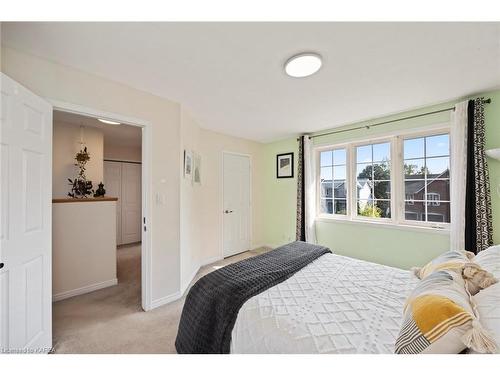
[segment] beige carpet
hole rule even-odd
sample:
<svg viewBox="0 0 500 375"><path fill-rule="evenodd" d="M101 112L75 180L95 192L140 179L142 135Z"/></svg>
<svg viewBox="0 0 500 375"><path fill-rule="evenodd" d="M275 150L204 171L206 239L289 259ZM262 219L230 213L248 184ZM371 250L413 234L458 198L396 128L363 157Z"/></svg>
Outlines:
<svg viewBox="0 0 500 375"><path fill-rule="evenodd" d="M118 256L117 269L118 285L58 302L53 304L53 328L55 353L175 353L174 343L181 312L184 301L184 297L176 301L148 312L144 312L141 307L140 286L140 245L120 247L117 252ZM262 248L240 254L201 268L196 276L195 280L221 266L268 251L268 249Z"/></svg>

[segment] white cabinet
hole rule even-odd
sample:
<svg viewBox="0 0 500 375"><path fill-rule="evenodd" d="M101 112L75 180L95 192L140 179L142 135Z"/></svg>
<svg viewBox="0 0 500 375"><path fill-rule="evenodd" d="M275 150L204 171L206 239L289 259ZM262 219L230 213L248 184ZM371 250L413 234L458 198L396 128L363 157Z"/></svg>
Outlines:
<svg viewBox="0 0 500 375"><path fill-rule="evenodd" d="M112 161L104 161L104 182L107 196L117 197L118 199L116 212L117 216L117 228L116 232L117 240L117 245L133 243L141 241L141 211L142 207L141 200L141 164L128 162Z"/></svg>

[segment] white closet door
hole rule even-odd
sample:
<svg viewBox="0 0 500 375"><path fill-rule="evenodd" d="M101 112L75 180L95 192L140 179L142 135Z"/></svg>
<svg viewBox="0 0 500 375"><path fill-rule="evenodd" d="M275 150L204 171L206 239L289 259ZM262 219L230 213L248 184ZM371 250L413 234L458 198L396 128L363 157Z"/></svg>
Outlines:
<svg viewBox="0 0 500 375"><path fill-rule="evenodd" d="M142 213L141 184L141 173L142 169L140 164L126 163L122 163L122 243L124 244L142 241L141 240L141 217Z"/></svg>
<svg viewBox="0 0 500 375"><path fill-rule="evenodd" d="M224 248L224 256L227 257L250 249L251 244L250 225L251 208L250 187L251 179L250 160L248 156L231 154L225 153L223 157L223 198L224 210L223 214Z"/></svg>
<svg viewBox="0 0 500 375"><path fill-rule="evenodd" d="M117 245L122 245L122 212L121 208L122 204L122 162L104 161L104 181L106 193L107 196L119 198L116 205L116 239Z"/></svg>
<svg viewBox="0 0 500 375"><path fill-rule="evenodd" d="M0 263L0 351L16 350L40 352L49 350L52 345L52 315L51 244L52 224L51 220L52 176L52 106L2 73L0 84L1 92L1 132L0 137L1 167L0 171L1 187Z"/></svg>

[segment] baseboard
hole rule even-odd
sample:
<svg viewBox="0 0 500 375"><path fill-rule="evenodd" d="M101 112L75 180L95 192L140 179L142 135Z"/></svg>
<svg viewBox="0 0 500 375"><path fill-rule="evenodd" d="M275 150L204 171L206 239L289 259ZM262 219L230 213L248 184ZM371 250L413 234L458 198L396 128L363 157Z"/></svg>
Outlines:
<svg viewBox="0 0 500 375"><path fill-rule="evenodd" d="M285 245L283 244L279 245L274 243L267 243L265 244L264 244L260 247L267 247L271 249L277 249L275 248Z"/></svg>
<svg viewBox="0 0 500 375"><path fill-rule="evenodd" d="M181 284L180 292L180 296L182 297L195 277L201 268L205 266L221 260L224 259L219 256L215 256L204 260L204 261L200 262L199 266L195 269L186 282L182 285Z"/></svg>
<svg viewBox="0 0 500 375"><path fill-rule="evenodd" d="M223 259L223 258L219 256L215 256L204 260L200 263L200 268L207 265L214 263Z"/></svg>
<svg viewBox="0 0 500 375"><path fill-rule="evenodd" d="M274 245L268 244L262 243L264 244L256 244L252 245L252 250L253 250L265 247L268 248L274 249L274 248L278 247L278 245Z"/></svg>
<svg viewBox="0 0 500 375"><path fill-rule="evenodd" d="M266 246L265 244L257 243L256 244L252 244L251 247L250 251L251 250L253 250Z"/></svg>
<svg viewBox="0 0 500 375"><path fill-rule="evenodd" d="M199 270L201 266L197 268L196 268L185 283L181 286L179 291L167 296L158 299L153 301L151 304L150 309L153 309L172 302L182 297L195 277Z"/></svg>
<svg viewBox="0 0 500 375"><path fill-rule="evenodd" d="M113 279L93 284L79 288L68 291L63 292L53 295L53 302L61 301L62 300L76 296L89 293L94 291L112 286L117 285L118 282L116 278Z"/></svg>
<svg viewBox="0 0 500 375"><path fill-rule="evenodd" d="M154 309L163 305L167 304L176 300L180 298L181 296L180 292L176 292L174 293L164 297L162 297L151 302L150 309Z"/></svg>
<svg viewBox="0 0 500 375"><path fill-rule="evenodd" d="M194 270L194 271L190 276L186 282L185 281L184 285L181 285L180 292L180 297L182 297L193 280L198 272L200 268L201 267L199 267Z"/></svg>

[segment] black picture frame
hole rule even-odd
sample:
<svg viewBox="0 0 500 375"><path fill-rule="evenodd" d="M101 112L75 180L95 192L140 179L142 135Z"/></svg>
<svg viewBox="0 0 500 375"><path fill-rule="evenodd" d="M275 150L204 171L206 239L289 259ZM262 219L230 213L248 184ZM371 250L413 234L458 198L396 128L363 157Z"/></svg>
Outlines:
<svg viewBox="0 0 500 375"><path fill-rule="evenodd" d="M276 156L276 178L293 178L294 176L294 153L292 152L288 152L290 153L286 153L278 154ZM284 158L288 157L290 161L291 167L290 173L288 174L283 175L282 172L280 175L280 160L284 159Z"/></svg>

